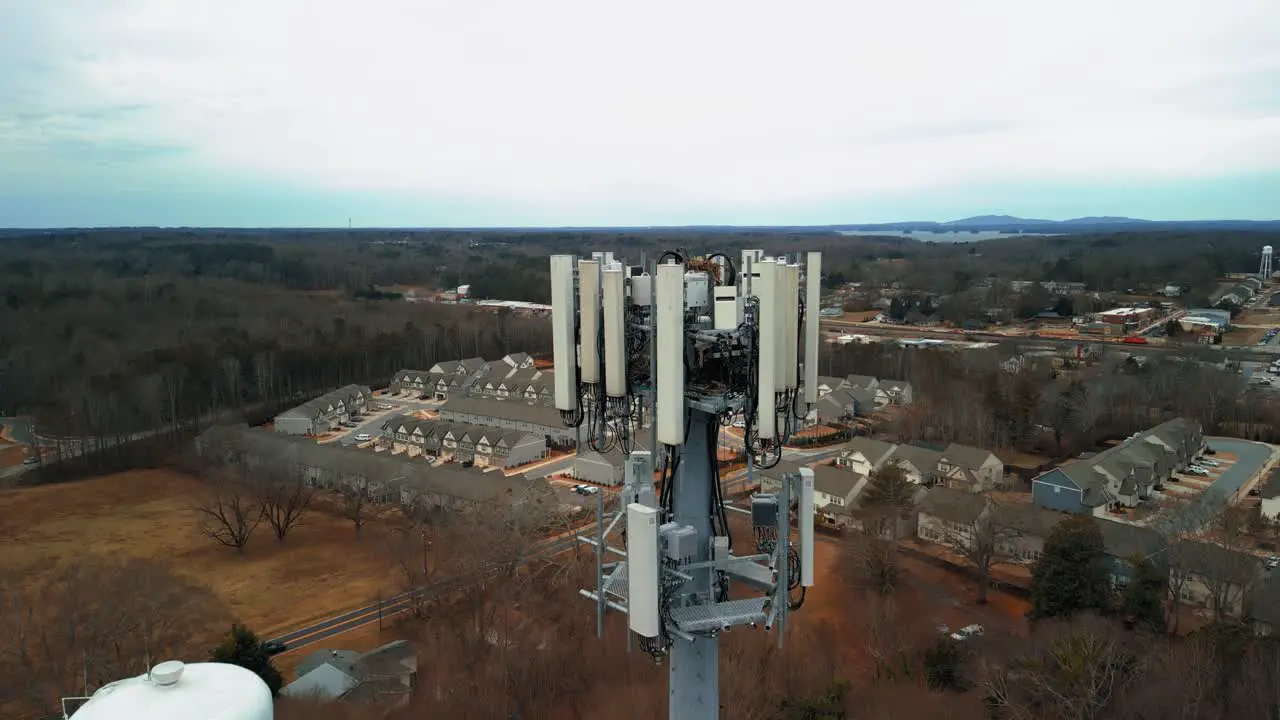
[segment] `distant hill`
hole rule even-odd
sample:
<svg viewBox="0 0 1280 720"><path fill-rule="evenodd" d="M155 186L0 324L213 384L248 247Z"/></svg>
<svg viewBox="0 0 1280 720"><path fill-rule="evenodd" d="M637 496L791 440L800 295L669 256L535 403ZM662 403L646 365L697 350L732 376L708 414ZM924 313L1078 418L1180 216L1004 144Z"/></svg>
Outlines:
<svg viewBox="0 0 1280 720"><path fill-rule="evenodd" d="M959 231L1015 234L1019 233L1048 234L1131 231L1174 230L1231 230L1280 231L1280 220L1252 221L1248 220L1162 221L1110 216L1082 217L1060 221L1022 218L1005 215L986 215L945 222L913 221L891 223L827 226L823 228L844 232L864 233L887 232L895 233L914 232L955 233Z"/></svg>
<svg viewBox="0 0 1280 720"><path fill-rule="evenodd" d="M940 224L951 227L959 227L983 229L988 226L999 225L1038 223L1049 223L1053 221L1037 219L1027 219L1006 215L983 215L945 222Z"/></svg>

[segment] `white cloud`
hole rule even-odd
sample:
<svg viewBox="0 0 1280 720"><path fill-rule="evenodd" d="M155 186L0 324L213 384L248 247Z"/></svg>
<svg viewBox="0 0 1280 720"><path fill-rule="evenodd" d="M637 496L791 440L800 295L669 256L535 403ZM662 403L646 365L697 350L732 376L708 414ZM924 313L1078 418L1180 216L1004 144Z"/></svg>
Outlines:
<svg viewBox="0 0 1280 720"><path fill-rule="evenodd" d="M1280 69L1280 3L1243 0L1085 0L1069 3L993 0L805 1L650 0L626 5L595 0L365 0L359 3L318 0L143 0L34 3L0 0L0 13L37 13L38 57L69 57L44 99L57 105L146 108L94 122L103 142L189 148L182 161L216 172L333 190L392 190L558 206L604 203L624 192L645 192L646 199L724 205L855 196L993 180L1193 177L1280 167L1280 110L1224 112L1223 86ZM6 125L0 108L0 140L31 136Z"/></svg>

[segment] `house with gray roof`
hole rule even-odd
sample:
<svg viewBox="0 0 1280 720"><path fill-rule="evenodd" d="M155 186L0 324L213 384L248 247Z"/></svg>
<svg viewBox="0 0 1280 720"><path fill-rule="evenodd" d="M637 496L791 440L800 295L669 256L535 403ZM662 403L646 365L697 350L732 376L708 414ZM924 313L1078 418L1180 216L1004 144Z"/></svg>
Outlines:
<svg viewBox="0 0 1280 720"><path fill-rule="evenodd" d="M1260 505L1260 511L1263 516L1274 522L1280 519L1280 467L1271 471L1267 479L1263 481L1258 488L1258 494L1261 500Z"/></svg>
<svg viewBox="0 0 1280 720"><path fill-rule="evenodd" d="M860 388L842 387L822 396L814 403L805 417L805 422L810 425L830 422L843 423L858 417L869 416L875 409L873 398L869 392Z"/></svg>
<svg viewBox="0 0 1280 720"><path fill-rule="evenodd" d="M855 521L855 514L860 506L859 499L869 482L868 477L843 468L825 464L812 467L814 474L814 502L815 512L819 520L838 528L853 526L861 527L861 523Z"/></svg>
<svg viewBox="0 0 1280 720"><path fill-rule="evenodd" d="M869 475L883 466L888 460L896 448L895 444L862 436L858 436L843 444L835 461L837 466L862 475Z"/></svg>
<svg viewBox="0 0 1280 720"><path fill-rule="evenodd" d="M884 393L891 404L902 406L910 405L913 399L913 389L911 384L904 380L881 380L878 389Z"/></svg>
<svg viewBox="0 0 1280 720"><path fill-rule="evenodd" d="M448 399L439 409L440 418L445 421L520 431L537 434L545 437L549 446L562 447L573 447L577 445L579 428L566 426L559 411L551 406L517 400L503 400L488 398L455 396Z"/></svg>
<svg viewBox="0 0 1280 720"><path fill-rule="evenodd" d="M779 460L772 468L754 469L754 475L759 483L761 492L767 493L781 491L781 480L784 475L798 473L801 465L790 460Z"/></svg>
<svg viewBox="0 0 1280 720"><path fill-rule="evenodd" d="M366 386L351 384L303 403L279 414L274 419L273 428L276 432L294 435L315 435L327 432L339 427L353 415L359 415L365 411L372 395L370 388Z"/></svg>
<svg viewBox="0 0 1280 720"><path fill-rule="evenodd" d="M954 542L972 542L973 527L988 508L988 498L961 490L938 486L927 490L919 504L917 534L922 540L942 544L950 544Z"/></svg>
<svg viewBox="0 0 1280 720"><path fill-rule="evenodd" d="M394 456L387 452L373 453L332 443L318 444L307 439L239 425L211 427L195 439L195 451L200 458L215 466L267 469L297 477L314 487L345 492L364 492L372 501L386 504L419 505L445 509L460 506L541 507L551 492L544 480L530 478L522 474L507 476L502 472L448 465L435 466L405 454Z"/></svg>
<svg viewBox="0 0 1280 720"><path fill-rule="evenodd" d="M817 396L821 397L831 392L847 385L844 378L824 376L817 377Z"/></svg>
<svg viewBox="0 0 1280 720"><path fill-rule="evenodd" d="M1179 602L1208 609L1223 616L1240 618L1246 615L1245 601L1254 596L1255 590L1264 584L1267 574L1260 558L1246 552L1212 543L1183 539L1169 549L1169 583L1171 592L1177 592Z"/></svg>
<svg viewBox="0 0 1280 720"><path fill-rule="evenodd" d="M937 482L948 487L976 492L990 491L1004 486L1004 464L996 455L985 449L952 443L944 449L938 463Z"/></svg>
<svg viewBox="0 0 1280 720"><path fill-rule="evenodd" d="M879 382L877 378L867 375L850 374L845 377L845 384L849 386L862 388L869 391L873 391L878 388Z"/></svg>
<svg viewBox="0 0 1280 720"><path fill-rule="evenodd" d="M411 695L417 676L417 650L409 641L397 640L365 653L343 650L320 650L309 654L297 667L295 680L279 690L282 696L328 702L337 701L358 704L374 704L385 709L392 709L404 705Z"/></svg>
<svg viewBox="0 0 1280 720"><path fill-rule="evenodd" d="M935 484L939 473L939 463L943 456L942 452L917 446L905 445L898 445L890 456L888 462L898 465L904 472L908 480L916 484L928 487Z"/></svg>
<svg viewBox="0 0 1280 720"><path fill-rule="evenodd" d="M1175 473L1182 470L1206 448L1198 421L1185 418L1177 418L1145 431L1138 433L1103 451L1068 462L1035 478L1032 483L1033 502L1039 506L1072 513L1100 516L1110 507L1133 507L1146 499Z"/></svg>
<svg viewBox="0 0 1280 720"><path fill-rule="evenodd" d="M1108 562L1108 567L1113 583L1119 586L1126 585L1133 577L1135 560L1146 561L1163 570L1167 570L1169 559L1166 540L1157 532L1149 528L1104 518L1095 518L1094 521L1101 533Z"/></svg>

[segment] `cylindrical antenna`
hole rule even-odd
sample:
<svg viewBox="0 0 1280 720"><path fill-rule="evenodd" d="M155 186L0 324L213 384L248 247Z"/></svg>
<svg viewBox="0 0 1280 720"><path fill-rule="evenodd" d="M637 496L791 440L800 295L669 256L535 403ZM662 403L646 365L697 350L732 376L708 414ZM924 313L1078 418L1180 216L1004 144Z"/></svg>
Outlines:
<svg viewBox="0 0 1280 720"><path fill-rule="evenodd" d="M786 335L781 344L786 350L786 365L784 369L785 386L788 390L797 388L797 367L799 356L799 264L791 264L787 266Z"/></svg>
<svg viewBox="0 0 1280 720"><path fill-rule="evenodd" d="M550 261L555 389L555 407L562 411L575 411L578 406L577 360L574 334L575 312L573 275L575 257L571 255L552 255Z"/></svg>
<svg viewBox="0 0 1280 720"><path fill-rule="evenodd" d="M758 410L756 424L760 439L771 440L777 437L776 427L775 402L778 320L777 303L774 289L777 264L770 258L753 264L752 286L759 301L759 344L757 402Z"/></svg>
<svg viewBox="0 0 1280 720"><path fill-rule="evenodd" d="M657 434L659 442L673 446L683 444L685 431L684 392L685 373L684 364L684 265L670 262L657 266L655 282L657 376L654 380L657 394Z"/></svg>
<svg viewBox="0 0 1280 720"><path fill-rule="evenodd" d="M769 337L769 343L774 353L774 391L781 391L786 388L787 374L786 368L788 355L785 341L788 330L788 316L789 304L787 298L787 290L789 286L787 279L787 265L784 257L779 257L774 262L773 299L776 314L773 333Z"/></svg>
<svg viewBox="0 0 1280 720"><path fill-rule="evenodd" d="M822 257L821 252L809 252L807 256L806 279L805 325L804 378L804 401L811 406L817 401L817 391L821 290L821 271Z"/></svg>
<svg viewBox="0 0 1280 720"><path fill-rule="evenodd" d="M626 340L624 324L625 311L624 280L625 272L620 264L614 263L603 270L603 311L605 378L607 396L618 398L623 397L627 394L627 381Z"/></svg>
<svg viewBox="0 0 1280 720"><path fill-rule="evenodd" d="M600 383L598 371L599 364L600 316L600 287L599 262L595 260L579 260L578 268L580 340L581 346L580 355L581 381L585 383Z"/></svg>

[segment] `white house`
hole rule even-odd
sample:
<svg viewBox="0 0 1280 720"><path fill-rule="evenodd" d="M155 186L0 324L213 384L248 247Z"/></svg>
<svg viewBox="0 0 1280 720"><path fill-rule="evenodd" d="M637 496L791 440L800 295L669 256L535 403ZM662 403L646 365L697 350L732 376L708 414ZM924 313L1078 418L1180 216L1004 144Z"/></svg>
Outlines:
<svg viewBox="0 0 1280 720"><path fill-rule="evenodd" d="M896 448L894 444L865 437L856 437L845 444L840 454L835 461L836 466L863 475L868 475L882 467L892 454Z"/></svg>

